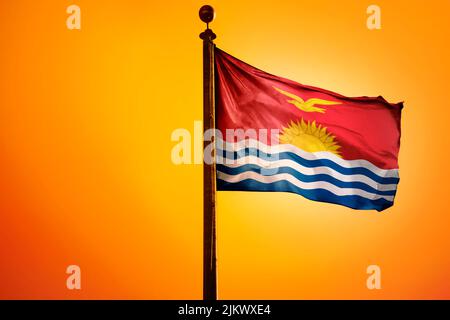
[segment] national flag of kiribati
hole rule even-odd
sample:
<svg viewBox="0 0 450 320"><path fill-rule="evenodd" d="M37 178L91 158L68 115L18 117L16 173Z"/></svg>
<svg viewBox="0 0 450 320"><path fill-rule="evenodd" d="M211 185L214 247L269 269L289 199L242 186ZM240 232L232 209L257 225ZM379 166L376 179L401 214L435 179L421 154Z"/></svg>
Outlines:
<svg viewBox="0 0 450 320"><path fill-rule="evenodd" d="M400 142L400 126L402 103L393 104L380 97L363 97L349 98L333 92L297 83L265 72L251 66L216 48L215 53L216 79L216 126L222 135L217 138L217 190L294 192L312 200L338 204L357 209L374 209L381 211L393 205L399 179L398 166L398 157Z"/></svg>

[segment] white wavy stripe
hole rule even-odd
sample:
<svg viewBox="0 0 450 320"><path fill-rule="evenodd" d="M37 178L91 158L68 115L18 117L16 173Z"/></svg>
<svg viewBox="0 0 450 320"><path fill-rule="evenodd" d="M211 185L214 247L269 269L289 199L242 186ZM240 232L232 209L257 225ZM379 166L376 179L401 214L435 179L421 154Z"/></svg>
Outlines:
<svg viewBox="0 0 450 320"><path fill-rule="evenodd" d="M233 152L237 152L243 149L251 147L252 148L256 148L261 151L268 154L274 154L282 152L291 152L307 160L315 160L326 159L332 161L345 168L360 168L358 167L366 168L382 178L386 178L390 177L397 178L399 177L398 169L381 169L370 162L362 159L358 160L345 160L330 152L316 152L312 153L304 151L293 145L289 144L280 144L271 146L264 144L264 143L254 139L247 139L234 143L228 142L217 138L216 143L217 148L223 150Z"/></svg>
<svg viewBox="0 0 450 320"><path fill-rule="evenodd" d="M280 181L287 181L301 189L307 190L320 189L327 190L338 196L348 196L357 195L366 198L370 200L385 199L391 202L394 200L394 196L389 196L373 194L360 189L348 188L341 188L327 182L302 182L291 175L286 173L279 174L268 176L264 176L258 173L249 171L236 175L231 175L218 171L218 179L231 183L237 183L244 180L251 179L263 183L268 184Z"/></svg>
<svg viewBox="0 0 450 320"><path fill-rule="evenodd" d="M278 169L282 167L288 167L302 174L311 176L321 174L327 175L344 182L362 182L375 189L381 191L389 191L396 190L398 184L382 184L375 181L364 175L357 174L351 175L345 175L340 173L329 167L324 166L311 168L302 166L302 165L292 160L286 159L273 161L269 161L253 156L246 156L236 160L234 160L217 156L216 159L218 164L221 164L227 167L233 168L237 168L247 164L259 165L265 169Z"/></svg>

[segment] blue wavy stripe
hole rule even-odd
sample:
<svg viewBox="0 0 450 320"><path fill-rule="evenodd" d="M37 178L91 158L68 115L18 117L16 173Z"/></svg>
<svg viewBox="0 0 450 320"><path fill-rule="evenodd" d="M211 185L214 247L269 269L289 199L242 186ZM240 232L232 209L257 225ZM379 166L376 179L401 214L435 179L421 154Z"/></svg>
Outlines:
<svg viewBox="0 0 450 320"><path fill-rule="evenodd" d="M326 181L338 187L343 188L349 188L360 189L374 194L390 196L395 196L396 190L385 191L381 191L374 188L362 182L345 182L337 179L329 175L323 174L309 175L305 175L289 167L282 167L274 169L265 169L257 165L249 164L238 167L233 168L217 164L217 170L225 173L231 175L236 175L244 172L251 171L268 176L281 173L287 173L301 181L306 182Z"/></svg>
<svg viewBox="0 0 450 320"><path fill-rule="evenodd" d="M219 149L217 151L217 156L221 156L224 158L235 160L248 156L255 156L267 161L285 160L291 160L300 164L306 167L311 168L322 166L331 168L342 174L349 175L359 174L364 175L381 184L398 184L400 178L390 177L381 177L368 169L363 167L350 168L346 168L328 159L307 160L292 152L281 152L274 155L265 153L256 148L245 148L237 152L227 151Z"/></svg>
<svg viewBox="0 0 450 320"><path fill-rule="evenodd" d="M234 183L229 183L223 180L217 179L217 189L221 191L251 191L274 192L289 192L301 195L306 198L311 200L342 205L350 208L362 210L373 210L382 211L392 206L393 203L383 198L375 200L371 200L357 195L339 196L334 194L327 190L323 189L304 190L296 186L285 180L267 184L249 179Z"/></svg>

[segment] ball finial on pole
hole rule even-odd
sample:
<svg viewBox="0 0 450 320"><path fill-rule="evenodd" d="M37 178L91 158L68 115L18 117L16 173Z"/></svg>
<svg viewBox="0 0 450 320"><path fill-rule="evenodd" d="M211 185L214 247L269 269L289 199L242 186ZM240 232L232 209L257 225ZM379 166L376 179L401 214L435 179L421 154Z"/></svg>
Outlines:
<svg viewBox="0 0 450 320"><path fill-rule="evenodd" d="M215 12L212 6L208 5L205 5L200 8L199 12L199 16L202 21L205 22L207 27L205 31L200 34L200 38L207 41L211 41L215 39L217 37L216 36L209 27L209 23L213 21L215 17Z"/></svg>
<svg viewBox="0 0 450 320"><path fill-rule="evenodd" d="M208 24L214 20L215 16L215 12L212 6L208 5L205 5L201 7L199 11L199 16L201 20L207 24Z"/></svg>

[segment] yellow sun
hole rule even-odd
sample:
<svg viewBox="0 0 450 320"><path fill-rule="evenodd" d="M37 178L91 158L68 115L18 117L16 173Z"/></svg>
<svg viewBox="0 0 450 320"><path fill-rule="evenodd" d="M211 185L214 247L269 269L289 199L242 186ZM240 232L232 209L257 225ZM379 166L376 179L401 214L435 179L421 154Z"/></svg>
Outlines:
<svg viewBox="0 0 450 320"><path fill-rule="evenodd" d="M302 119L296 123L291 121L287 128L283 128L279 138L280 143L289 144L293 145L307 152L316 152L325 151L330 152L340 157L340 152L338 151L340 147L332 134L327 131L327 128L320 125L316 125L316 121L310 122L306 122Z"/></svg>

